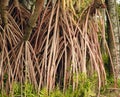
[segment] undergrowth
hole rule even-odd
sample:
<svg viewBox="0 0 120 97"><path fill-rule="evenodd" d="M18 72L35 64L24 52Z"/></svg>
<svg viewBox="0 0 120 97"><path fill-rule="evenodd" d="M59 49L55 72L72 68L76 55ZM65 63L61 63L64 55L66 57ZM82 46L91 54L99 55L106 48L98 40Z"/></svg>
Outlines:
<svg viewBox="0 0 120 97"><path fill-rule="evenodd" d="M65 91L64 93L63 90L58 87L60 86L56 86L53 90L48 92L47 87L42 88L40 91L36 91L34 87L31 83L27 82L25 82L24 86L23 84L21 85L20 83L16 82L13 83L13 88L9 95L6 95L8 94L4 92L6 91L1 91L0 93L0 97L23 97L21 96L26 97L97 97L97 84L98 78L97 80L97 75L95 74L90 77L87 78L85 74L80 74L78 75L79 79L78 86L73 92L73 88L72 84L68 86L68 87ZM110 88L114 87L114 78L112 77L108 77L106 81L106 85L103 87L102 87L100 92L102 96L99 97L104 97L103 95L107 95L106 97L109 95L111 97L110 95L116 95L115 93L117 92L110 92L113 90ZM76 77L78 76L74 75L74 80L76 83ZM120 87L120 80L118 80L118 87ZM110 89L112 90L109 90Z"/></svg>
<svg viewBox="0 0 120 97"><path fill-rule="evenodd" d="M42 88L41 91L37 91L35 90L33 85L31 83L27 82L23 85L19 84L21 83L15 82L14 82L12 91L10 92L9 97L22 97L20 96L27 97L96 97L97 94L95 90L96 84L97 78L96 80L97 76L95 75L94 75L91 77L88 78L84 75L86 74L79 74L79 77L78 86L73 92L73 88L72 84L68 86L68 87L64 93L63 94L62 88L61 90L58 86L54 89L48 93L48 91L46 87ZM4 92L2 90L2 94L1 92L0 97L2 97L3 94L3 97L8 97L8 95ZM74 81L76 81L76 74L74 77Z"/></svg>

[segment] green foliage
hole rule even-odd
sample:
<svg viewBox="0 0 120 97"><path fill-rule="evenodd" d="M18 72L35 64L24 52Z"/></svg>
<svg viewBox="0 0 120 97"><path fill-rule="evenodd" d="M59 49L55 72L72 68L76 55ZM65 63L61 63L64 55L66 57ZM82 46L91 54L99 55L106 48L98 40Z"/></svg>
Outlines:
<svg viewBox="0 0 120 97"><path fill-rule="evenodd" d="M21 86L21 84L17 82L14 82L13 84L13 88L11 92L10 97L14 96L15 97L21 97L19 96L28 97L92 97L96 96L95 90L96 82L96 75L93 76L89 78L87 78L85 74L79 74L78 79L78 86L73 92L73 86L71 85L67 88L65 92L63 93L59 87L58 86L53 90L48 93L47 89L45 86L38 94L37 92L34 88L33 85L28 82L25 82L25 84ZM78 76L74 75L74 79L75 83L77 81L76 77ZM7 93L3 93L4 97L8 97L5 94ZM0 93L0 97L2 97L2 93Z"/></svg>
<svg viewBox="0 0 120 97"><path fill-rule="evenodd" d="M84 2L83 2L79 5L78 1L77 4L77 9L76 7L77 16L79 17L84 9L88 7L91 3L91 0L84 0Z"/></svg>
<svg viewBox="0 0 120 97"><path fill-rule="evenodd" d="M1 91L0 89L0 97L8 97L4 90Z"/></svg>
<svg viewBox="0 0 120 97"><path fill-rule="evenodd" d="M107 80L107 85L105 86L109 87L114 85L114 78L113 77L109 77Z"/></svg>
<svg viewBox="0 0 120 97"><path fill-rule="evenodd" d="M96 84L95 86L96 80L96 76L95 75L90 78L87 78L85 74L80 74L78 78L79 82L78 80L79 83L78 88L74 91L73 96L74 97L91 97L96 96L95 92L95 88Z"/></svg>
<svg viewBox="0 0 120 97"><path fill-rule="evenodd" d="M81 12L84 8L88 7L91 2L91 0L84 0L84 3L83 1L80 7Z"/></svg>
<svg viewBox="0 0 120 97"><path fill-rule="evenodd" d="M106 83L107 82L105 86L101 88L101 93L104 94L109 90L107 89L114 87L114 77L112 76L108 76L110 77L107 77ZM120 87L120 79L118 79L117 82L117 87Z"/></svg>
<svg viewBox="0 0 120 97"><path fill-rule="evenodd" d="M117 80L118 87L120 87L120 79Z"/></svg>
<svg viewBox="0 0 120 97"><path fill-rule="evenodd" d="M95 97L96 95L95 91L96 81L96 75L92 76L91 78L87 78L85 74L79 74L78 81L78 86L73 92L73 88L71 84L65 92L64 94L58 87L52 91L50 92L49 96L48 96L48 92L47 91L45 87L42 91L41 89L40 95L41 93L40 97L91 97ZM75 74L74 77L74 81L77 81L76 76Z"/></svg>
<svg viewBox="0 0 120 97"><path fill-rule="evenodd" d="M84 9L85 9L90 5L92 0L86 0L82 1L78 0L71 0L71 1L67 3L68 7L73 14L74 12L75 17L78 18L79 18L79 17Z"/></svg>
<svg viewBox="0 0 120 97"><path fill-rule="evenodd" d="M58 86L55 90L50 93L50 97L65 97L63 93L62 93L59 88Z"/></svg>
<svg viewBox="0 0 120 97"><path fill-rule="evenodd" d="M109 58L108 54L104 53L103 55L102 53L102 56L104 64L108 64L109 60Z"/></svg>
<svg viewBox="0 0 120 97"><path fill-rule="evenodd" d="M39 97L35 94L37 94L34 88L33 89L33 85L27 82L25 83L24 92L23 92L25 96L26 94L26 97Z"/></svg>
<svg viewBox="0 0 120 97"><path fill-rule="evenodd" d="M20 85L19 83L15 82L13 85L14 96L19 96L21 94Z"/></svg>
<svg viewBox="0 0 120 97"><path fill-rule="evenodd" d="M109 76L109 78L108 76L106 82L107 82L105 86L101 88L101 95L105 95L100 97L118 97L120 91L118 90L120 89L116 90L118 89L115 90L111 87L114 87L114 80L113 76ZM116 87L120 87L120 79L117 80L117 84L118 86Z"/></svg>
<svg viewBox="0 0 120 97"><path fill-rule="evenodd" d="M40 92L40 97L48 97L48 92L46 87L44 87Z"/></svg>
<svg viewBox="0 0 120 97"><path fill-rule="evenodd" d="M33 85L27 82L22 86L21 87L20 83L15 82L13 85L13 91L14 91L13 95L16 97L22 96L29 97L39 97L37 93L33 87ZM12 95L11 93L10 95Z"/></svg>
<svg viewBox="0 0 120 97"><path fill-rule="evenodd" d="M4 82L5 84L8 78L8 74L6 73L5 73L3 78Z"/></svg>
<svg viewBox="0 0 120 97"><path fill-rule="evenodd" d="M95 74L92 76L88 78L87 78L85 74L79 74L78 79L78 86L73 92L73 86L71 85L67 88L65 92L63 93L59 87L57 87L53 90L48 93L47 89L45 86L38 94L36 91L33 87L33 85L28 82L24 83L26 84L22 86L22 91L21 88L21 84L16 82L13 85L13 94L9 94L12 95L9 97L13 97L11 96L14 95L14 97L19 97L21 96L26 97L24 96L29 97L96 97L96 91L95 91L97 84L96 86L97 80L97 75ZM107 84L101 89L101 93L102 95L104 94L105 96L105 93L108 93L108 90L106 90L114 85L114 79L113 77L109 77L108 79L107 77ZM0 97L8 97L4 91L3 90L3 94L1 93L0 92ZM76 75L74 75L74 81L76 82L77 80ZM118 87L120 87L120 80L118 80Z"/></svg>
<svg viewBox="0 0 120 97"><path fill-rule="evenodd" d="M109 61L110 63L109 56L107 53L103 53L102 56L103 61L106 72L106 76L109 77L110 75L110 67L111 69L110 65Z"/></svg>
<svg viewBox="0 0 120 97"><path fill-rule="evenodd" d="M85 74L79 74L78 77L78 86L73 92L73 86L71 85L67 88L65 92L63 93L59 87L58 86L53 90L48 93L47 89L45 86L38 94L36 91L33 87L33 85L28 82L26 82L22 87L20 83L15 82L13 85L13 94L10 94L10 97L14 96L15 97L22 97L20 96L27 97L96 97L96 93L97 91L95 90L97 85L96 82L97 84L97 75L95 74L92 76L88 78L87 78ZM107 89L111 87L113 84L114 86L114 81L113 77L109 77L108 79L107 77L107 83L101 90L101 95L105 95L105 93L108 93ZM0 97L8 97L4 91L2 95L2 93L0 93ZM77 79L77 75L74 75L74 80L76 83ZM120 80L118 80L118 87L120 87Z"/></svg>
<svg viewBox="0 0 120 97"><path fill-rule="evenodd" d="M111 76L107 78L107 81L106 88L114 87L114 80L113 76ZM117 86L120 87L120 79L118 79L117 82Z"/></svg>

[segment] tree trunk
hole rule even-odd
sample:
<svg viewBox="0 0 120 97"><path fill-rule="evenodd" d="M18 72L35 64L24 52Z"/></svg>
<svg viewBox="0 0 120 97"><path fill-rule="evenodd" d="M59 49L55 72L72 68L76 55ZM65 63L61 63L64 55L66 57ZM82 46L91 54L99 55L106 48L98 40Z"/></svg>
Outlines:
<svg viewBox="0 0 120 97"><path fill-rule="evenodd" d="M116 78L120 78L120 44L119 40L120 42L119 37L119 20L117 14L116 4L116 0L106 0L107 7L109 15L108 18L110 17L110 19L107 23L108 31L107 29L108 37L108 42L110 50L113 63L115 69L116 77Z"/></svg>
<svg viewBox="0 0 120 97"><path fill-rule="evenodd" d="M34 12L31 16L26 26L25 30L25 34L23 40L25 41L29 40L31 34L33 29L36 25L36 24L38 17L40 14L42 10L42 8L44 4L44 0L36 0Z"/></svg>
<svg viewBox="0 0 120 97"><path fill-rule="evenodd" d="M0 12L2 21L2 25L4 29L4 26L8 23L7 14L7 8L9 0L0 0Z"/></svg>

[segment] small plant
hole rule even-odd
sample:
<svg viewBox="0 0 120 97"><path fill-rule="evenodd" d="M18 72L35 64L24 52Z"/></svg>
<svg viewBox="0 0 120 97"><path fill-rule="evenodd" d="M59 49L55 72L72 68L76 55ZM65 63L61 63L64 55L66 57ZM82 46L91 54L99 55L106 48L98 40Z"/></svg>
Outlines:
<svg viewBox="0 0 120 97"><path fill-rule="evenodd" d="M15 82L13 85L13 95L16 97L21 95L21 88L20 83Z"/></svg>
<svg viewBox="0 0 120 97"><path fill-rule="evenodd" d="M40 92L40 94L39 92L40 97L48 97L48 92L46 87L44 87Z"/></svg>
<svg viewBox="0 0 120 97"><path fill-rule="evenodd" d="M96 84L96 79L97 77L95 75L90 78L87 78L85 74L79 74L79 82L78 80L79 84L78 87L76 89L73 93L73 97L91 97L96 96L95 89L95 85L96 87L95 82Z"/></svg>
<svg viewBox="0 0 120 97"><path fill-rule="evenodd" d="M28 82L26 82L24 86L24 88L23 92L25 96L26 97L38 97L37 94L37 93L33 87L33 85Z"/></svg>
<svg viewBox="0 0 120 97"><path fill-rule="evenodd" d="M9 94L12 95L15 97L19 97L21 96L28 97L39 97L36 91L33 87L33 85L28 82L27 82L21 87L20 83L15 82L13 85L13 94ZM12 97L12 96L11 95L11 97Z"/></svg>
<svg viewBox="0 0 120 97"><path fill-rule="evenodd" d="M65 97L61 90L60 91L59 87L56 87L56 89L50 93L50 97Z"/></svg>
<svg viewBox="0 0 120 97"><path fill-rule="evenodd" d="M8 96L4 90L0 90L0 97L8 97Z"/></svg>

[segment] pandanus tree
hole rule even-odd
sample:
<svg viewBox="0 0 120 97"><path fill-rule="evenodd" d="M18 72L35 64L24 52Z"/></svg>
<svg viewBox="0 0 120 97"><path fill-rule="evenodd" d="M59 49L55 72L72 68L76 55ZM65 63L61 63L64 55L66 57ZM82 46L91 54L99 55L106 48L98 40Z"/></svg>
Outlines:
<svg viewBox="0 0 120 97"><path fill-rule="evenodd" d="M0 27L0 56L1 84L1 88L7 92L12 91L12 85L16 82L20 82L21 86L27 82L32 83L36 90L38 91L42 88L46 86L48 91L50 91L58 85L64 91L69 87L67 86L72 85L73 91L77 88L78 84L78 78L80 73L84 73L86 78L91 76L97 73L97 77L98 81L97 84L98 94L99 96L101 86L105 86L106 73L102 56L101 46L100 39L104 39L104 45L107 53L111 58L111 54L109 50L105 35L105 25L104 27L105 22L102 16L101 10L106 9L104 2L100 0L46 0L36 0L32 6L35 7L31 9L26 8L29 6L18 0L0 0L0 18L1 22ZM114 72L114 67L112 67L112 68ZM76 80L73 79L76 77Z"/></svg>

